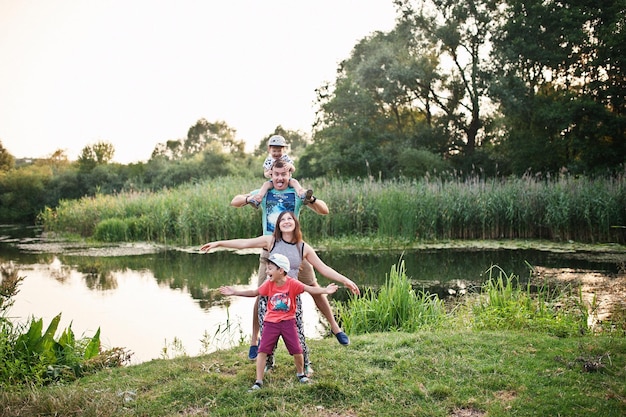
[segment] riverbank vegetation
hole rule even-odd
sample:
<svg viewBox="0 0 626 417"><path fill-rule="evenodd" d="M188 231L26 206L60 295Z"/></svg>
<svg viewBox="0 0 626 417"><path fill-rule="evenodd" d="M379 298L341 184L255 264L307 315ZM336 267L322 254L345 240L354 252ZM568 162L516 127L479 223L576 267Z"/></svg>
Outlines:
<svg viewBox="0 0 626 417"><path fill-rule="evenodd" d="M309 182L318 197L327 202L332 214L328 216L318 216L304 209L302 224L306 238L313 241L329 237L338 238L348 236L401 241L461 239L539 239L593 243L624 243L626 239L626 176L602 179L578 178L567 176L544 178L526 176L521 178L502 179L473 177L460 177L413 180L318 180ZM102 241L149 241L168 244L197 245L213 240L255 236L259 233L260 212L247 207L239 210L228 205L235 194L248 192L260 186L258 181L233 177L226 177L154 192L129 192L62 201L56 209L46 209L39 218L47 231L90 237Z"/></svg>
<svg viewBox="0 0 626 417"><path fill-rule="evenodd" d="M18 323L11 319L9 312L15 296L19 291L19 286L24 279L12 266L0 265L0 387L4 390L14 387L36 387L58 382L66 382L80 378L106 368L121 366L129 362L130 354L124 348L102 349L99 328L92 337L76 337L70 325L61 331L58 327L61 316L59 312L44 329L43 318L29 317L26 323ZM55 337L60 332L60 336Z"/></svg>
<svg viewBox="0 0 626 417"><path fill-rule="evenodd" d="M243 346L199 356L157 360L129 367L108 368L74 381L44 386L13 386L0 392L0 416L75 415L99 417L116 416L268 415L281 416L372 416L387 415L410 416L491 416L518 415L621 416L626 410L626 352L625 323L611 322L594 332L586 326L588 310L576 295L576 289L543 287L535 291L514 285L515 278L497 270L480 291L444 308L438 299L413 292L401 264L392 267L381 297L353 298L338 315L351 334L351 346L339 346L333 338L310 341L314 368L313 383L306 385L297 382L291 359L281 344L277 353L277 366L268 373L263 389L254 393L247 392L254 379L254 365L247 360L247 348ZM356 319L368 313L365 326L355 326Z"/></svg>

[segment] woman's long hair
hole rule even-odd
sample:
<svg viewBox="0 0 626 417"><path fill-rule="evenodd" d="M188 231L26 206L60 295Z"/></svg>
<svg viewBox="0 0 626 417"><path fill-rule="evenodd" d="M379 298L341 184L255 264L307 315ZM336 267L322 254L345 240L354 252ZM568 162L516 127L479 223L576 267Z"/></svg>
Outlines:
<svg viewBox="0 0 626 417"><path fill-rule="evenodd" d="M282 237L282 232L280 229L280 223L283 217L288 214L292 217L295 225L293 233L294 234L295 242L288 242L291 243L297 243L303 241L302 233L299 221L293 212L289 211L283 211L278 217L275 224L275 229L273 234L275 241L284 240Z"/></svg>

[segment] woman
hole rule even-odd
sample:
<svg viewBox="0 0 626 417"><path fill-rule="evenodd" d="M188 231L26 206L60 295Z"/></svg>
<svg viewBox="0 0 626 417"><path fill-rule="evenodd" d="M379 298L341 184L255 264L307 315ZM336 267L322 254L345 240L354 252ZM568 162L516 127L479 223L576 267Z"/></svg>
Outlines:
<svg viewBox="0 0 626 417"><path fill-rule="evenodd" d="M207 252L218 247L237 249L256 248L266 249L270 254L277 253L284 255L289 259L291 267L288 276L298 279L301 265L303 261L310 263L320 274L347 287L355 294L359 294L359 288L354 282L325 264L310 245L303 241L302 234L299 222L292 212L287 211L281 213L278 217L273 235L263 235L255 238L226 240L210 242L202 246L199 250ZM329 323L332 332L341 344L348 345L349 341L348 337L341 329L335 319L330 305L324 295L313 295L316 304ZM308 350L305 343L300 312L297 316L298 329L305 354L305 364L308 364ZM307 285L319 286L314 277L312 282L303 282ZM256 345L258 335L252 335L251 345ZM262 317L265 311L260 305L258 316Z"/></svg>

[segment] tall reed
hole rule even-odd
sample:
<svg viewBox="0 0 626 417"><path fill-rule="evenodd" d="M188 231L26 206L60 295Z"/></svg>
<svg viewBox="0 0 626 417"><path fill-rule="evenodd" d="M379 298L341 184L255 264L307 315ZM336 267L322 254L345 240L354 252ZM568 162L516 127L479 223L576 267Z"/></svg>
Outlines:
<svg viewBox="0 0 626 417"><path fill-rule="evenodd" d="M404 261L401 261L399 265L393 265L385 284L379 289L366 288L362 297L352 297L347 304L339 304L336 309L345 331L351 334L360 334L374 332L399 331L413 332L430 326L434 327L446 320L447 316L443 301L438 298L436 294L429 294L423 291L415 292L407 276Z"/></svg>
<svg viewBox="0 0 626 417"><path fill-rule="evenodd" d="M550 179L527 176L521 178L426 178L419 180L332 180L320 179L306 182L315 190L315 196L326 201L332 214L322 217L309 210L303 210L301 218L305 238L311 240L340 236L412 241L446 239L548 239L565 241L626 243L626 181L624 176L606 179L574 178L565 176ZM46 209L39 218L47 230L92 236L98 224L108 219L120 219L127 223L126 239L188 245L195 245L215 239L257 236L261 231L260 211L248 207L237 209L229 206L232 196L259 188L261 181L247 178L225 177L152 193L131 192L114 195L100 195L73 201L62 201L56 209ZM120 223L111 222L110 226L120 228Z"/></svg>

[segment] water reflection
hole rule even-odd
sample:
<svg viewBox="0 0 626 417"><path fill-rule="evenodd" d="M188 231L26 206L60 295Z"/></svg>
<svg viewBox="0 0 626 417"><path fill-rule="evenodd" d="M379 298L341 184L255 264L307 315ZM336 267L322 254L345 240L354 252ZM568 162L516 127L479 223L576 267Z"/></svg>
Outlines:
<svg viewBox="0 0 626 417"><path fill-rule="evenodd" d="M65 249L48 252L32 252L9 238L0 243L0 263L13 262L25 278L10 314L23 320L29 316L42 317L47 324L57 314L62 313L62 329L70 324L77 335L92 335L100 326L105 345L124 347L134 352L133 363L160 357L165 346L176 338L181 342L187 354L194 355L228 346L241 340L248 341L252 314L253 299L237 297L224 298L215 291L221 284L248 286L255 282L259 254L224 251L208 254L175 250L153 250L148 253L119 256L113 250ZM416 288L436 293L442 298L453 292L478 286L486 279L486 272L491 265L497 265L507 272L525 278L529 276L529 265L556 268L584 269L614 274L626 255L604 257L585 253L556 253L533 250L463 250L447 249L429 251L354 253L345 251L319 252L320 256L326 263L352 279L361 287L376 287L384 283L392 265L404 260L407 273ZM306 332L309 337L321 337L325 329L310 297L304 296ZM338 300L345 300L350 296L345 289L332 296ZM229 323L229 334L220 333ZM319 283L326 286L327 280L320 276Z"/></svg>

